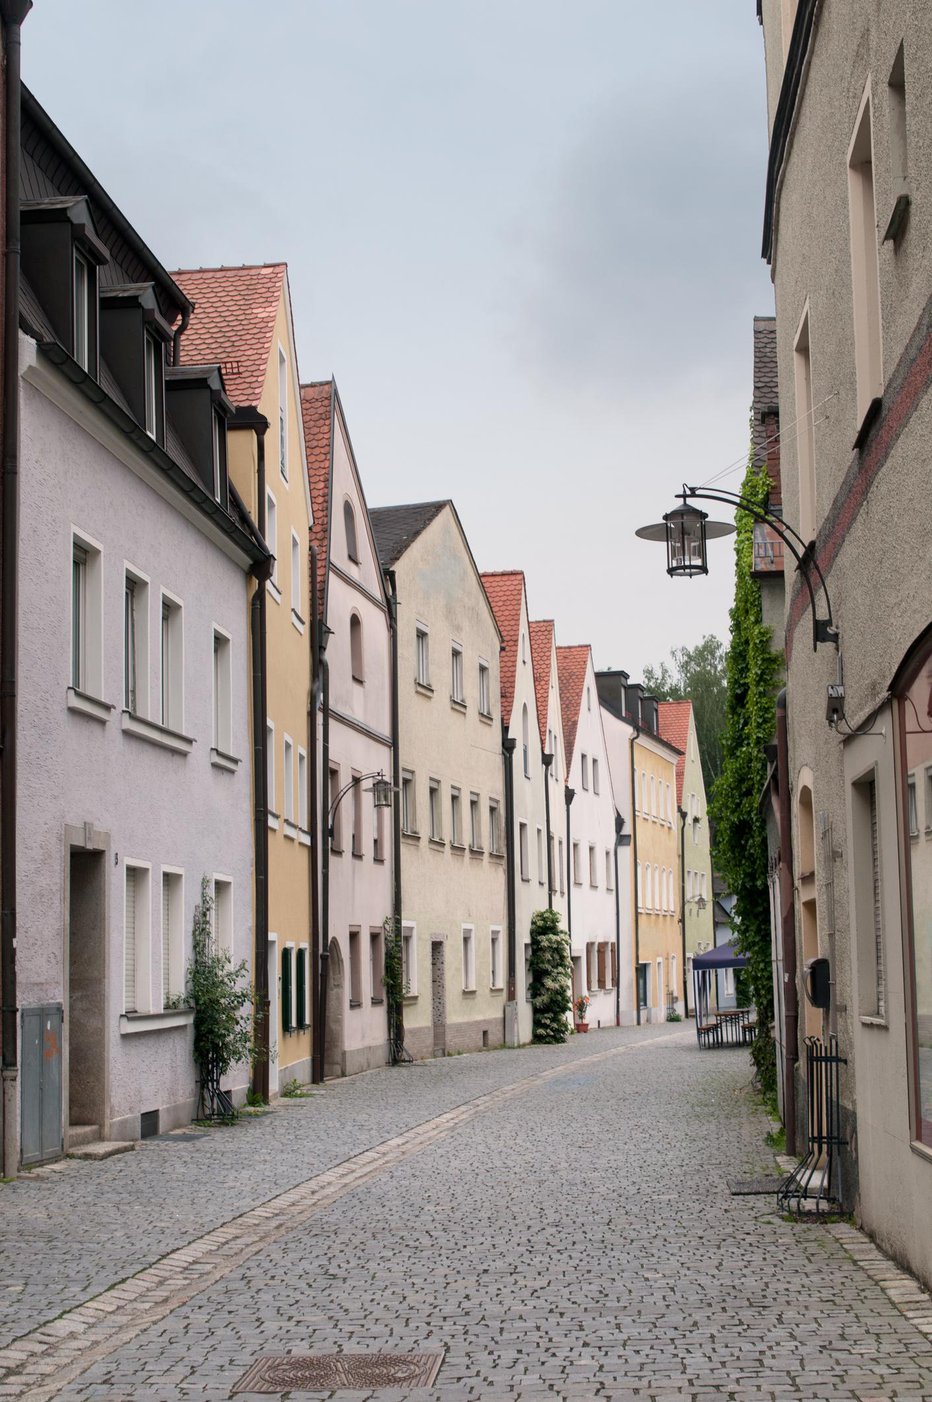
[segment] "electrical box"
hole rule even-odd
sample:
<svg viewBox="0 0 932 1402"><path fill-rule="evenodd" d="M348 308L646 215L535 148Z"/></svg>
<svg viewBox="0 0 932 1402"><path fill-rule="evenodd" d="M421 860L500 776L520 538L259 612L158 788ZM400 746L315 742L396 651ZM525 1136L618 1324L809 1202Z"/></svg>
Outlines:
<svg viewBox="0 0 932 1402"><path fill-rule="evenodd" d="M819 1009L828 1009L830 1005L830 966L827 958L816 958L806 961L805 967L805 991L807 999L812 1006Z"/></svg>

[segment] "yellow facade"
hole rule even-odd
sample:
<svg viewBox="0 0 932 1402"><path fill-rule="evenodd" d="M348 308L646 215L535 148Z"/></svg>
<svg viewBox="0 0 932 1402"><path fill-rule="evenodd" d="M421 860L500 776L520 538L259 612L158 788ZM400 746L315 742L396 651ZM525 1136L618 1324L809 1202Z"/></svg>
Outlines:
<svg viewBox="0 0 932 1402"><path fill-rule="evenodd" d="M635 986L640 988L642 1015L652 1021L664 1020L671 1003L682 1013L683 969L682 965L678 855L679 845L675 775L676 751L643 731L634 742L636 851L635 874L637 932L635 959L642 967L641 977L635 969Z"/></svg>

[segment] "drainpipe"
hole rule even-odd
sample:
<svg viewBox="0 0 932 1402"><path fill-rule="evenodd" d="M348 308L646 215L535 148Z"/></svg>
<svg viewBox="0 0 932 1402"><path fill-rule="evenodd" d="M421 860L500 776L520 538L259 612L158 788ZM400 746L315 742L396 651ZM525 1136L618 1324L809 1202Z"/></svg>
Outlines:
<svg viewBox="0 0 932 1402"><path fill-rule="evenodd" d="M575 796L575 790L566 785L564 789L566 841L566 865L567 875L566 886L567 908L567 929L569 944L571 964L572 964L572 887L574 874L572 860L571 825L571 806Z"/></svg>
<svg viewBox="0 0 932 1402"><path fill-rule="evenodd" d="M394 802L392 807L393 914L395 938L401 942L402 923L401 810L400 798L401 784L398 622L397 580L394 570L386 570L385 575L388 585L390 627L391 633L391 681L392 689L391 712L392 754L392 784L394 791ZM396 1063L400 1058L404 1043L404 1006L402 1000L395 1012L395 1026L390 1031L392 1062Z"/></svg>
<svg viewBox="0 0 932 1402"><path fill-rule="evenodd" d="M687 959L686 923L685 882L685 824L687 816L687 811L678 806L677 810L680 822L680 913L682 956L682 968L684 1007L684 1017L689 1017L688 994Z"/></svg>
<svg viewBox="0 0 932 1402"><path fill-rule="evenodd" d="M616 1026L620 1026L621 945L620 895L619 884L619 865L618 854L621 844L624 825L624 819L616 810L614 821L615 838L613 852L615 899L615 1014Z"/></svg>
<svg viewBox="0 0 932 1402"><path fill-rule="evenodd" d="M192 312L192 308L188 306L182 312L181 320L172 335L172 344L171 363L175 368L181 364L181 355L180 346L181 340L189 324Z"/></svg>
<svg viewBox="0 0 932 1402"><path fill-rule="evenodd" d="M321 1069L321 1080L324 1075L326 1036L326 1013L329 966L329 915L330 869L329 795L330 788L329 765L330 716L329 667L324 650L328 634L324 625L320 656L321 678L321 771L319 833L321 874L321 920L318 987L318 1004L316 1010L317 1034L316 1040L318 1061Z"/></svg>
<svg viewBox="0 0 932 1402"><path fill-rule="evenodd" d="M798 996L793 884L793 867L786 692L784 687L777 697L776 712L778 815L780 838L779 876L783 957L784 1001L784 1091L783 1104L787 1154L796 1155L796 1122L795 1064L798 1058Z"/></svg>
<svg viewBox="0 0 932 1402"><path fill-rule="evenodd" d="M507 830L506 837L506 885L508 936L508 979L507 1000L512 1003L516 1003L516 864L514 798L514 756L517 740L509 737L503 723L503 740L505 805Z"/></svg>
<svg viewBox="0 0 932 1402"><path fill-rule="evenodd" d="M255 894L255 1026L256 1056L252 1073L252 1090L262 1101L269 1101L270 1077L269 1059L270 1051L268 952L269 947L268 826L267 681L267 598L266 581L271 576L272 560L263 564L261 573L256 573L257 583L250 606L253 688ZM258 414L252 425L256 434L257 454L258 530L264 541L266 534L265 437L269 422Z"/></svg>
<svg viewBox="0 0 932 1402"><path fill-rule="evenodd" d="M551 777L550 772L553 760L553 754L542 751L546 824L546 853L547 867L548 909L553 909L554 881L552 854L552 843L549 784Z"/></svg>
<svg viewBox="0 0 932 1402"><path fill-rule="evenodd" d="M636 1020L636 1025L641 1025L641 1008L639 990L640 948L639 895L637 880L638 866L638 831L636 793L636 777L635 744L641 733L640 728L634 721L629 720L633 733L629 739L632 807L633 822L632 826L634 871L633 912L634 916L635 956L635 976L634 985Z"/></svg>
<svg viewBox="0 0 932 1402"><path fill-rule="evenodd" d="M321 700L321 659L319 654L320 624L318 613L318 548L311 543L309 551L310 586L309 659L311 684L308 723L308 748L309 764L307 808L311 842L309 853L309 898L311 933L310 965L311 1045L311 1084L320 1084L323 1080L323 1067L318 1053L316 1028L319 988L319 964L321 940L319 893L319 856L321 845L321 834L317 818L317 800L319 780L317 738L317 718Z"/></svg>
<svg viewBox="0 0 932 1402"><path fill-rule="evenodd" d="M0 921L0 1044L2 1048L2 1175L14 1178L19 1168L18 1099L18 1009L16 956L17 916L17 653L19 489L19 375L20 221L19 199L21 136L21 26L31 7L31 0L4 0L0 9L4 31L5 63L4 290L2 424L2 534L0 538L0 595L3 604L0 619L0 856L0 894L3 900Z"/></svg>

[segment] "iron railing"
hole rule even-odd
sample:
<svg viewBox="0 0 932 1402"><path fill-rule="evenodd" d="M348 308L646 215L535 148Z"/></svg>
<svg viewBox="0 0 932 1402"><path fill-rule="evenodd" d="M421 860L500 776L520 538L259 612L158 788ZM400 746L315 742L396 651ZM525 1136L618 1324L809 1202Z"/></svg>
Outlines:
<svg viewBox="0 0 932 1402"><path fill-rule="evenodd" d="M841 1131L840 1068L847 1060L839 1055L837 1037L831 1033L827 1043L817 1037L806 1038L808 1152L778 1191L778 1206L785 1211L818 1213L830 1211L840 1203L842 1194L840 1150L848 1144Z"/></svg>

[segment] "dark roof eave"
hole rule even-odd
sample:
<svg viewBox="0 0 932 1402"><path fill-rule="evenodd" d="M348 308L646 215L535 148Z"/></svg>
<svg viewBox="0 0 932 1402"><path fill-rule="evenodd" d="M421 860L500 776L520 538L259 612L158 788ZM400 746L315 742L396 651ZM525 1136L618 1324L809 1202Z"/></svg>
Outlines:
<svg viewBox="0 0 932 1402"><path fill-rule="evenodd" d="M152 458L171 480L199 509L204 515L212 519L219 527L253 563L260 563L270 553L236 524L225 510L156 443L101 387L97 381L77 364L58 342L38 342L38 348L52 364L56 365L86 398L97 406L134 445Z"/></svg>
<svg viewBox="0 0 932 1402"><path fill-rule="evenodd" d="M762 257L769 264L772 259L774 240L774 221L777 183L782 170L805 71L808 52L816 14L821 0L799 0L784 72L770 143L766 183Z"/></svg>

